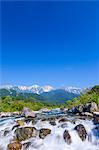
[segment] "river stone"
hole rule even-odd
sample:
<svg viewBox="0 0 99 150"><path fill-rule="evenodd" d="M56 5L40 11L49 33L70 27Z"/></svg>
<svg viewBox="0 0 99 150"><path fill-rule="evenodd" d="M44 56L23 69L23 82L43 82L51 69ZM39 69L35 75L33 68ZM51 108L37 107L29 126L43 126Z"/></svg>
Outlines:
<svg viewBox="0 0 99 150"><path fill-rule="evenodd" d="M66 118L62 118L58 121L61 123L61 122L65 122L70 121Z"/></svg>
<svg viewBox="0 0 99 150"><path fill-rule="evenodd" d="M69 130L65 130L63 134L63 137L66 143L69 145L72 143L71 137L68 131Z"/></svg>
<svg viewBox="0 0 99 150"><path fill-rule="evenodd" d="M54 126L56 125L56 122L53 120L52 119L49 123Z"/></svg>
<svg viewBox="0 0 99 150"><path fill-rule="evenodd" d="M7 136L5 135L9 134L10 131L9 130L5 130L4 132L4 136Z"/></svg>
<svg viewBox="0 0 99 150"><path fill-rule="evenodd" d="M21 127L23 128L18 128L15 130L16 140L21 141L23 141L32 137L36 137L37 135L37 131L35 127Z"/></svg>
<svg viewBox="0 0 99 150"><path fill-rule="evenodd" d="M50 124L54 126L56 125L56 121L55 123L56 118L54 117L52 117L48 119Z"/></svg>
<svg viewBox="0 0 99 150"><path fill-rule="evenodd" d="M17 120L17 124L20 126L24 126L25 125L24 120Z"/></svg>
<svg viewBox="0 0 99 150"><path fill-rule="evenodd" d="M85 127L81 124L78 125L74 128L77 132L82 141L85 141L87 136L87 133Z"/></svg>
<svg viewBox="0 0 99 150"><path fill-rule="evenodd" d="M39 137L43 139L49 134L51 133L51 130L46 128L41 128L43 129L40 129L39 133Z"/></svg>
<svg viewBox="0 0 99 150"><path fill-rule="evenodd" d="M21 150L22 148L22 144L18 142L16 142L8 144L8 150Z"/></svg>
<svg viewBox="0 0 99 150"><path fill-rule="evenodd" d="M29 147L31 144L31 142L27 142L23 144L23 149L26 150L28 147L29 149Z"/></svg>
<svg viewBox="0 0 99 150"><path fill-rule="evenodd" d="M37 122L36 118L32 117L27 117L23 120L27 123L33 122L32 123L34 126Z"/></svg>

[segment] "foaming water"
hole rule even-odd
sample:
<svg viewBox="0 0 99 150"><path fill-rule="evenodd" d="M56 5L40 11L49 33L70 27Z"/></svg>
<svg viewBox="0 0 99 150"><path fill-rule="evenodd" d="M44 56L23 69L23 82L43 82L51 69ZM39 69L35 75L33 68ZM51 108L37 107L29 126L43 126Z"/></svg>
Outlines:
<svg viewBox="0 0 99 150"><path fill-rule="evenodd" d="M53 126L47 121L43 121L39 120L38 121L34 126L38 130L40 130L42 128L46 128L51 129L51 134L50 134L43 139L38 138L40 137L32 138L31 138L26 141L22 141L22 145L24 143L30 142L30 144L28 148L27 149L23 147L22 150L59 150L99 150L99 136L93 133L95 126L92 121L87 120L83 120L77 119L75 123L75 124L71 121L67 121L64 128L62 128L62 124L64 123L59 123L57 119L56 122L56 124L57 125ZM11 118L0 119L0 148L4 149L2 150L7 150L7 145L13 140L14 134L14 130L12 130L13 126L16 124L16 120L18 120L19 119ZM87 136L87 139L84 141L82 141L75 130L74 129L77 124L83 124L86 130L88 135L89 135L90 139L89 140ZM71 137L72 143L69 145L65 142L63 138L63 134L65 130L68 130ZM33 126L31 121L29 124L25 124L24 126ZM8 133L5 137L4 135L4 132L7 131L8 131Z"/></svg>

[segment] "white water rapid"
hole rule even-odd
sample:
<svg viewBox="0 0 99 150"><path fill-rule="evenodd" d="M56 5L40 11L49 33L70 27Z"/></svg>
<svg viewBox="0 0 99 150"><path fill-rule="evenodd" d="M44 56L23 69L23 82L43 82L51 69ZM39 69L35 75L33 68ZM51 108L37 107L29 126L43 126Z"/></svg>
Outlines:
<svg viewBox="0 0 99 150"><path fill-rule="evenodd" d="M64 123L59 123L56 119L56 124L55 126L51 125L48 121L44 121L38 120L38 122L34 125L33 126L31 122L28 124L25 123L25 126L31 127L32 126L36 127L37 130L39 130L42 128L46 128L51 129L51 134L47 135L44 139L40 139L39 137L33 138L28 139L28 140L20 142L23 144L29 141L30 143L30 145L26 148L22 147L22 150L59 150L99 150L99 133L94 133L93 130L95 127L95 126L91 120L83 120L77 119L75 123L76 124L72 123L74 122L68 121L67 122L66 121L64 129L61 125ZM14 134L14 130L12 130L13 126L16 124L16 120L20 120L17 118L17 119L13 117L14 118L6 118L0 119L0 150L7 150L7 145L13 140ZM88 138L84 141L81 140L77 133L78 132L74 130L75 126L77 125L80 124L84 125L85 128L90 139L88 141ZM71 137L72 143L69 145L66 143L63 137L63 134L66 129L68 130ZM8 134L4 136L4 132L7 131L8 131ZM22 119L21 117L20 119Z"/></svg>

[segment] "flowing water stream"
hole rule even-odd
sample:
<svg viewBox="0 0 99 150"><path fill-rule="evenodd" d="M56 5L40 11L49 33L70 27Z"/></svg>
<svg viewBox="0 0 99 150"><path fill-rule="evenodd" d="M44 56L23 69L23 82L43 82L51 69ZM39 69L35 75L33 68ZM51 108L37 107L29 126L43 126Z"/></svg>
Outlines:
<svg viewBox="0 0 99 150"><path fill-rule="evenodd" d="M99 134L98 132L99 130L95 131L94 128L96 127L91 120L86 120L76 119L75 123L71 122L73 121L68 121L66 122L64 127L62 127L62 123L59 123L56 119L56 124L55 126L51 125L48 121L41 121L40 118L34 126L31 122L27 124L26 122L24 126L29 126L29 127L33 126L36 127L37 130L39 130L42 128L46 128L51 129L51 134L50 134L43 139L38 138L40 137L32 138L31 138L26 141L22 141L22 144L28 142L30 142L29 146L26 148L23 147L22 150L55 150L99 150ZM1 118L0 121L0 150L7 150L7 145L13 140L14 134L14 130L12 130L13 126L16 125L16 121L20 118L10 117L8 118ZM74 129L76 125L77 125L80 124L84 125L84 126L89 136L89 140L88 138L84 141L81 140L77 133ZM63 134L66 129L68 130L72 140L72 144L68 145L63 138ZM76 118L70 117L68 118L71 120L72 120ZM5 131L7 134L3 135ZM7 132L8 130L8 133Z"/></svg>

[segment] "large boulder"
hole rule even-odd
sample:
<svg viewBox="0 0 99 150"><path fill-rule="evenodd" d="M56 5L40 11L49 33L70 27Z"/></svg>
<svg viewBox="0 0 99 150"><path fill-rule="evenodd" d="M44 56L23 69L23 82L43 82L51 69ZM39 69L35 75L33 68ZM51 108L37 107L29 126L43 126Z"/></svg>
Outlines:
<svg viewBox="0 0 99 150"><path fill-rule="evenodd" d="M32 137L36 137L38 132L37 131L35 127L21 127L23 128L18 128L15 130L16 140L19 141L23 141Z"/></svg>
<svg viewBox="0 0 99 150"><path fill-rule="evenodd" d="M83 109L83 105L79 105L75 107L73 107L67 111L70 113L72 113L77 114L77 113L81 114L82 113L84 108Z"/></svg>
<svg viewBox="0 0 99 150"><path fill-rule="evenodd" d="M94 112L98 110L98 107L96 103L94 102L92 102L90 106L90 112Z"/></svg>
<svg viewBox="0 0 99 150"><path fill-rule="evenodd" d="M82 141L85 141L87 136L87 133L85 127L81 124L78 125L74 128L77 132Z"/></svg>
<svg viewBox="0 0 99 150"><path fill-rule="evenodd" d="M36 116L35 112L28 108L24 108L22 111L21 115L27 117L34 117L32 118L36 117Z"/></svg>
<svg viewBox="0 0 99 150"><path fill-rule="evenodd" d="M39 133L39 137L43 139L49 134L51 133L51 130L46 128L41 128L43 129L40 129Z"/></svg>
<svg viewBox="0 0 99 150"><path fill-rule="evenodd" d="M22 144L18 142L16 142L8 144L8 150L21 150L22 148Z"/></svg>
<svg viewBox="0 0 99 150"><path fill-rule="evenodd" d="M72 143L71 137L68 131L69 130L65 130L63 134L63 137L65 141L68 145Z"/></svg>
<svg viewBox="0 0 99 150"><path fill-rule="evenodd" d="M90 103L86 103L84 106L84 112L88 112L93 113L93 112L98 110L98 107L96 103L94 102Z"/></svg>

